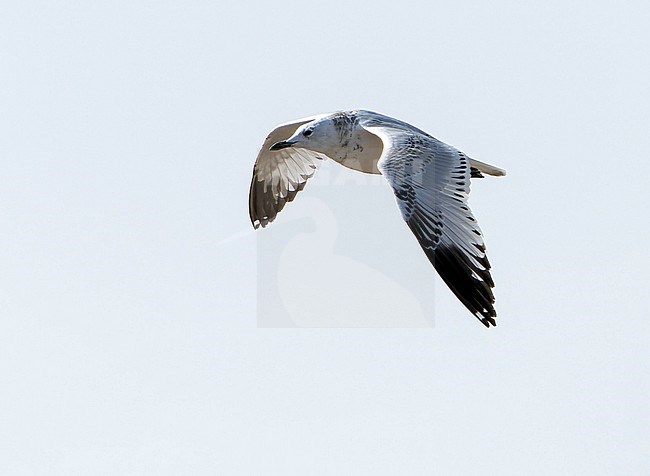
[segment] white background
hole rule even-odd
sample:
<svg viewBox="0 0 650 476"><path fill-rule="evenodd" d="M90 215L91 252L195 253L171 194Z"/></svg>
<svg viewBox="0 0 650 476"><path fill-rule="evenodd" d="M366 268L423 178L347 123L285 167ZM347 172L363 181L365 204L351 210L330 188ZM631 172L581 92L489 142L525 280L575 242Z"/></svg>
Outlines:
<svg viewBox="0 0 650 476"><path fill-rule="evenodd" d="M0 6L0 468L1 474L643 474L650 471L648 452L649 421L648 224L649 11L646 2L150 2L13 2ZM389 254L414 253L405 263L437 283L434 329L261 329L256 327L256 235L250 232L247 205L250 171L260 143L275 124L314 113L365 107L404 119L481 160L506 168L508 177L474 183L471 204L486 235L496 288L499 327L487 331L440 283L406 229L382 237ZM349 205L343 216L384 215L391 227L400 221L398 209ZM309 185L272 225L292 218L300 200L314 194ZM323 303L332 276L322 276Z"/></svg>

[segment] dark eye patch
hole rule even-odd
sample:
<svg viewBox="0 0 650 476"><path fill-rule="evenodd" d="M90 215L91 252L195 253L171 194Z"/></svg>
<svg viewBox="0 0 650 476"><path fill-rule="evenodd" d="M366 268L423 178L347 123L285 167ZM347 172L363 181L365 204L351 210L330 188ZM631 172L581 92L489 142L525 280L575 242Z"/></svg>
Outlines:
<svg viewBox="0 0 650 476"><path fill-rule="evenodd" d="M312 133L313 131L312 129L308 129L304 131L303 134L305 137L309 137Z"/></svg>

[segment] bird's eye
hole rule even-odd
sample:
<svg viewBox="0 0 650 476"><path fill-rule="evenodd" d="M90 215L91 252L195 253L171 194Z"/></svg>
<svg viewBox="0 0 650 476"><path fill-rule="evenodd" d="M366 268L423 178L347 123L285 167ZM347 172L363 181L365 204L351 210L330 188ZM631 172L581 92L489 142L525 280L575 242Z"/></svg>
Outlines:
<svg viewBox="0 0 650 476"><path fill-rule="evenodd" d="M312 129L308 129L304 131L303 134L305 137L309 137L312 133L313 131Z"/></svg>

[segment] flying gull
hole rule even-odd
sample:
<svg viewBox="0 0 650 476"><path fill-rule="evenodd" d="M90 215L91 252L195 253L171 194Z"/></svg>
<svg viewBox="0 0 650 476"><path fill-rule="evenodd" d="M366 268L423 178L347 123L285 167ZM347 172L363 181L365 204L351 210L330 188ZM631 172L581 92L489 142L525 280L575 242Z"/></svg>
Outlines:
<svg viewBox="0 0 650 476"><path fill-rule="evenodd" d="M493 289L494 285L481 231L468 205L471 178L483 178L483 174L504 176L504 170L470 158L462 152L407 123L375 112L357 110L318 115L292 121L278 126L267 136L254 166L249 198L249 213L254 228L264 227L271 223L287 202L292 201L323 161L329 158L348 168L366 173L383 175L392 187L403 218L417 239L429 260L457 298L487 327L496 326Z"/></svg>

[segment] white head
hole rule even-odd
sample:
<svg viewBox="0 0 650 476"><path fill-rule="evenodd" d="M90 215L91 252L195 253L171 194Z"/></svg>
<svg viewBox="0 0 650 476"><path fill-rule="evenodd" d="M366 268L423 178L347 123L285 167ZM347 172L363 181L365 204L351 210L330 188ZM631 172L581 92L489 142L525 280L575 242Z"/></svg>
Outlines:
<svg viewBox="0 0 650 476"><path fill-rule="evenodd" d="M339 112L320 117L297 128L293 135L287 139L272 145L269 150L276 151L287 148L300 148L309 150L323 155L338 162L346 167L366 173L379 174L377 163L383 151L383 143L379 137L359 126L359 122L354 112Z"/></svg>
<svg viewBox="0 0 650 476"><path fill-rule="evenodd" d="M326 154L337 148L343 147L347 144L342 143L342 136L340 129L330 115L324 118L315 120L307 123L298 128L293 135L284 141L273 144L269 150L278 150L290 147L298 148L302 148Z"/></svg>

